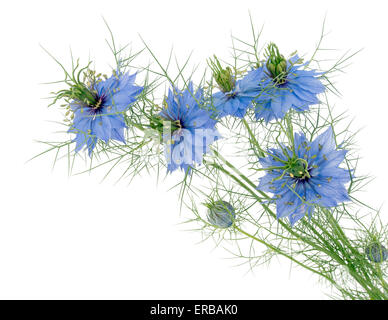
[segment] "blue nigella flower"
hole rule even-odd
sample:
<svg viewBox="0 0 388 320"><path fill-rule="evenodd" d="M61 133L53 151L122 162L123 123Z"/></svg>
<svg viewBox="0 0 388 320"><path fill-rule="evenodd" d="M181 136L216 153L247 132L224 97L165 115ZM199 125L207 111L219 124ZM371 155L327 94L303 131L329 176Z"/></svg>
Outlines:
<svg viewBox="0 0 388 320"><path fill-rule="evenodd" d="M256 69L251 71L241 79L236 81L231 69L228 67L225 69L222 68L217 58L215 56L215 61L210 61L210 66L213 71L213 75L221 91L220 91L212 95L212 103L215 111L219 117L223 117L229 115L241 118L243 118L247 110L252 104L252 100L256 98L260 95L260 83L265 75L263 69Z"/></svg>
<svg viewBox="0 0 388 320"><path fill-rule="evenodd" d="M220 228L226 228L230 227L233 223L235 219L235 210L231 204L227 202L222 200L219 200L211 204L208 204L208 209L207 216L209 223Z"/></svg>
<svg viewBox="0 0 388 320"><path fill-rule="evenodd" d="M365 252L366 255L369 260L378 263L380 263L388 259L388 251L384 246L377 242L375 242L366 247Z"/></svg>
<svg viewBox="0 0 388 320"><path fill-rule="evenodd" d="M203 154L210 152L210 144L219 138L219 134L215 126L217 122L214 118L212 114L204 105L203 89L198 89L195 93L192 82L190 81L187 89L182 91L177 88L170 90L164 102L164 107L159 116L163 122L163 139L167 145L165 149L165 154L168 164L167 168L169 173L179 168L185 171L189 170L195 163L202 164Z"/></svg>
<svg viewBox="0 0 388 320"><path fill-rule="evenodd" d="M71 101L70 106L74 114L74 119L69 132L77 134L75 138L76 146L75 151L78 152L86 145L90 156L99 138L106 143L111 139L117 140L125 143L124 130L126 126L123 113L135 102L138 95L142 92L143 87L134 85L136 74L131 75L128 73L118 73L114 72L112 76L105 80L95 77L93 71L88 80L88 86L78 84L75 96L76 98Z"/></svg>
<svg viewBox="0 0 388 320"><path fill-rule="evenodd" d="M280 149L271 149L268 156L259 160L263 168L267 169L266 175L261 178L258 188L263 191L270 192L275 195L277 212L277 218L289 217L292 226L293 224L300 219L304 217L306 213L311 217L315 205L327 208L333 207L342 202L349 200L348 192L344 185L351 179L348 171L339 167L345 158L346 150L337 150L331 127L311 142L307 140L304 134L294 134L294 145L292 148L282 145Z"/></svg>
<svg viewBox="0 0 388 320"><path fill-rule="evenodd" d="M313 70L305 70L300 69L308 63L300 64L301 60L297 54L287 60L280 54L278 48L273 44L269 44L267 51L267 60L265 64L259 68L263 70L266 75L265 81L261 85L266 97L263 97L256 103L255 114L257 120L263 118L267 123L274 119L282 119L291 107L298 111L303 111L308 110L310 105L318 104L319 102L317 95L325 91L325 87L318 78L321 74Z"/></svg>

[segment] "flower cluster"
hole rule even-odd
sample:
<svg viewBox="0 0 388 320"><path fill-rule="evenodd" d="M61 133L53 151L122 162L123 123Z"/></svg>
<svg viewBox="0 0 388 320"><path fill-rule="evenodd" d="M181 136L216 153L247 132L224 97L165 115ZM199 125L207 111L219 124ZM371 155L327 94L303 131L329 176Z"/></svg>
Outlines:
<svg viewBox="0 0 388 320"><path fill-rule="evenodd" d="M305 63L296 53L285 58L274 43L268 44L262 59L255 43L247 50L235 49L234 63L222 65L216 56L207 62L213 74L211 79L203 78L198 86L193 83L193 75L185 79L182 68L177 77L171 77L157 60L162 72L148 72L143 85L135 85L136 75L124 72L117 52L114 51L118 66L109 79L89 70L89 66L80 70L73 66L72 72L65 71L65 83L69 87L54 94L54 103L64 98L70 117L67 124L71 137L64 145L75 142L75 148L68 151L76 154L85 148L89 154L115 154L106 163L115 160L114 167L127 160L124 175L133 170L135 176L142 168L157 168L162 161L168 172L184 171L180 199L186 205L186 199L193 203L188 206L198 218L191 221L202 221L205 233L209 228L211 235L220 235L220 240L229 237L234 241L247 239L251 241L248 258L266 260L275 254L279 254L329 280L347 297L356 298L360 296L375 299L388 299L383 264L388 258L386 243L387 228L366 228L364 223L348 209L348 204L366 206L353 196L353 191L364 183L363 178L354 177L355 160L347 154L352 142L347 128L339 135L334 134L337 120L325 104L320 104L319 95L326 92L324 83L333 84L328 77L341 63L325 72L309 68L316 60L316 55ZM221 154L228 138L220 140L219 127L227 131L224 137L232 136L232 151L236 143L239 151L246 151L245 165L234 165L232 160ZM339 224L342 215L347 215L348 221L357 225L353 232L358 238L350 240ZM355 289L342 288L336 278L345 269L356 283ZM259 243L269 249L262 255L256 254L253 243ZM165 75L168 92L154 93L161 86L161 75ZM200 199L206 209L205 213L199 213L195 199ZM208 185L194 186L190 184L198 181ZM236 51L249 56L240 60L240 55ZM150 141L157 142L157 147L148 145ZM237 254L244 256L241 246ZM119 141L125 146L110 141Z"/></svg>
<svg viewBox="0 0 388 320"><path fill-rule="evenodd" d="M325 91L325 87L321 82L319 78L321 74L313 70L307 70L303 69L308 63L301 64L302 61L297 54L287 60L280 54L276 45L271 43L266 50L267 56L265 63L258 63L241 79L236 81L236 77L229 66L223 69L220 63L216 57L209 64L213 72L214 77L219 87L220 91L213 95L213 105L220 117L229 115L241 118L245 116L247 109L254 106L255 115L257 120L262 119L267 122L284 118L285 114L292 108L298 111L304 111L308 110L310 105L318 104L319 102L317 95Z"/></svg>

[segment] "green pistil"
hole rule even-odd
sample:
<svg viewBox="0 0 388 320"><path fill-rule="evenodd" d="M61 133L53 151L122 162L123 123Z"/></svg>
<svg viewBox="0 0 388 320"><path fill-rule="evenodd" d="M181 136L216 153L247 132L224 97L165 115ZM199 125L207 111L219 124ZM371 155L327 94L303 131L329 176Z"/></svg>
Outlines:
<svg viewBox="0 0 388 320"><path fill-rule="evenodd" d="M74 85L71 89L72 93L71 95L71 99L77 100L83 102L89 106L97 109L100 105L101 105L102 101L97 99L97 93L92 91L83 84L81 83Z"/></svg>
<svg viewBox="0 0 388 320"><path fill-rule="evenodd" d="M174 120L176 121L172 121L171 124L171 128L172 132L174 132L178 130L182 129L182 125L180 121L181 120Z"/></svg>
<svg viewBox="0 0 388 320"><path fill-rule="evenodd" d="M210 59L209 58L208 64L211 69L213 72L213 76L216 82L220 88L223 92L229 92L233 90L235 86L235 80L233 76L232 70L228 65L224 70L222 67L217 57L215 56L214 55L214 60Z"/></svg>
<svg viewBox="0 0 388 320"><path fill-rule="evenodd" d="M287 76L287 60L280 53L277 46L273 43L270 43L267 48L266 51L266 55L268 59L266 65L267 69L270 74L268 75L272 77L276 84L283 84L286 82Z"/></svg>
<svg viewBox="0 0 388 320"><path fill-rule="evenodd" d="M160 132L161 134L163 130L163 119L161 117L157 116L151 116L150 121L150 128L151 128Z"/></svg>
<svg viewBox="0 0 388 320"><path fill-rule="evenodd" d="M81 74L81 70L76 77L75 74L69 81L70 87L67 89L61 90L56 93L55 101L63 98L67 101L75 100L83 103L92 108L97 109L101 106L102 100L98 98L98 95L96 91L90 88L94 87L100 81L100 74L96 75L94 71L89 69L84 72L84 79L82 82L80 79Z"/></svg>
<svg viewBox="0 0 388 320"><path fill-rule="evenodd" d="M164 128L170 129L172 134L173 133L181 128L182 130L182 125L180 121L181 120L177 120L173 121L165 119L159 116L152 116L150 119L150 128L151 128L158 131L162 136L163 134Z"/></svg>
<svg viewBox="0 0 388 320"><path fill-rule="evenodd" d="M302 179L310 178L310 175L308 171L308 165L307 161L303 159L298 158L296 159L290 159L289 163L287 164L287 168L286 170L289 175L293 178Z"/></svg>

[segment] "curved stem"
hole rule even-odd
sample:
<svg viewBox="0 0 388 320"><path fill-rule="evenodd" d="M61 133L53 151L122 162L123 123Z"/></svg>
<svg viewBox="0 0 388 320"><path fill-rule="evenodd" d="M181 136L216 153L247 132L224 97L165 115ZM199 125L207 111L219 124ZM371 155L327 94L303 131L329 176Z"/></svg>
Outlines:
<svg viewBox="0 0 388 320"><path fill-rule="evenodd" d="M357 273L353 265L349 264L350 261L343 260L336 252L336 248L332 248L331 244L324 240L318 231L309 223L305 222L304 226L314 233L317 238L324 242L324 246L321 246L307 237L300 234L293 229L281 220L278 220L279 224L291 234L291 235L312 247L313 249L326 254L335 261L341 265L346 267L349 273L364 289L370 297L372 299L387 299L386 295L373 285L373 283L368 279L364 279L361 275ZM215 156L219 159L228 167L234 171L236 175L230 172L221 166L213 162L211 165L230 177L253 196L260 204L267 213L275 219L277 219L276 214L261 200L272 200L269 196L256 188L256 185L216 151L214 151ZM340 246L352 249L350 242L345 238L344 233L337 223L335 226L335 231L339 232L341 236L340 239L345 242ZM345 289L339 287L334 280L324 275L323 276L324 278L333 280L330 282L343 292L350 296ZM321 273L307 266L291 257L295 262L309 270L322 275ZM260 239L243 232L242 233L259 242L263 243ZM290 256L284 253L279 253L289 258ZM261 199L258 195L259 193L262 198Z"/></svg>

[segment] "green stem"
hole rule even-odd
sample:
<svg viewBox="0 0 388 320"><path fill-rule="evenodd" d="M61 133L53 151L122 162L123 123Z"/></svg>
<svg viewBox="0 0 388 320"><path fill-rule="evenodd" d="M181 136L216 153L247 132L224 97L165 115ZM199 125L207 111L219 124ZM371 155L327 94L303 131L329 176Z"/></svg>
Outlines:
<svg viewBox="0 0 388 320"><path fill-rule="evenodd" d="M335 261L341 265L346 266L349 273L364 289L367 292L371 299L386 299L386 296L367 279L365 279L358 274L351 264L350 266L348 261L344 261L336 252L337 248L332 248L332 245L326 241L320 234L310 223L304 222L304 226L305 226L314 233L317 238L324 242L324 247L319 245L307 237L300 234L295 231L289 226L281 220L278 220L279 224L289 232L293 236L309 245L316 250L325 253ZM270 200L271 198L263 192L257 189L255 184L248 178L244 175L228 161L224 158L216 151L213 153L228 167L238 174L237 175L233 174L218 164L210 164L230 177L246 190L257 200L267 213L268 213L275 219L277 219L276 214L261 200ZM341 238L344 242L343 232L337 222L336 231L340 230ZM335 284L335 286L344 293L347 291ZM349 242L345 242L347 248L351 247ZM331 283L336 283L331 277ZM329 276L323 276L328 280ZM298 262L299 266L304 264ZM256 194L260 194L261 198ZM307 267L310 271L311 267Z"/></svg>
<svg viewBox="0 0 388 320"><path fill-rule="evenodd" d="M388 299L388 297L377 288L375 286L372 282L365 267L369 267L369 269L373 266L365 266L361 264L356 268L351 260L347 261L347 265L349 272L356 281L367 291L371 298L376 299ZM343 248L344 247L350 251L354 256L359 254L350 241L340 226L337 220L333 218L332 214L330 212L326 212L326 215L330 224L331 224L333 231L336 233L343 244ZM383 288L386 288L386 284L383 279ZM358 270L360 270L364 276L363 278L359 273ZM377 276L378 272L379 271L373 270Z"/></svg>
<svg viewBox="0 0 388 320"><path fill-rule="evenodd" d="M263 150L260 146L251 129L249 125L245 119L243 117L242 122L247 130L251 138L250 140L252 144L256 147L258 151L258 155L259 157L263 157L265 156L265 152ZM253 136L253 140L252 138Z"/></svg>
<svg viewBox="0 0 388 320"><path fill-rule="evenodd" d="M236 226L234 226L234 229L253 240L258 242L264 245L275 252L285 257L299 265L308 270L323 277L329 281L331 283L336 286L338 286L334 280L322 273L316 270L297 260L280 249L266 242L247 232Z"/></svg>
<svg viewBox="0 0 388 320"><path fill-rule="evenodd" d="M375 299L381 297L387 298L379 289L374 286L368 275L368 273L362 265L361 270L364 276L364 278L357 273L352 261L349 258L347 262L339 256L333 247L334 250L331 250L324 252L341 265L345 266L354 279L366 290L370 297ZM325 228L317 224L321 231L329 238L333 241L338 248L344 248L356 255L358 254L357 250L352 245L341 228L336 220L332 218L331 213L327 214L330 223L333 229L341 243L331 234L326 231ZM294 153L295 153L292 121L288 113L285 117L286 128L279 122L280 126L288 137ZM312 224L303 221L304 226L313 232L318 239L323 242L326 248L332 248L332 245L324 239L320 233L316 230ZM243 124L246 128L250 136L251 143L260 151L264 153L257 140L245 119L242 120ZM382 286L387 291L387 283L382 279ZM377 271L373 269L375 274L378 275L378 269ZM227 165L231 164L223 160ZM299 239L305 241L304 237ZM264 196L262 192L260 194Z"/></svg>

